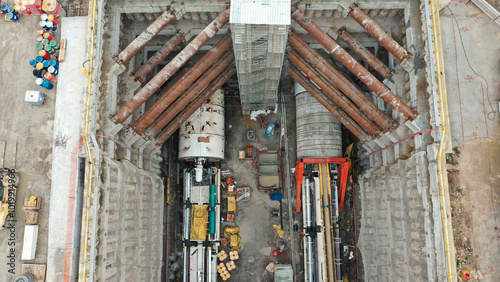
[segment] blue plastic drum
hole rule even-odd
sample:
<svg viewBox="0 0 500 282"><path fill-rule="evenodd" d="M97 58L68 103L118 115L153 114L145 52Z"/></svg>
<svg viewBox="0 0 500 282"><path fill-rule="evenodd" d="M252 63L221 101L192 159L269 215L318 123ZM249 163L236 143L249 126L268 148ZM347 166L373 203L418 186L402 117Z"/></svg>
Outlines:
<svg viewBox="0 0 500 282"><path fill-rule="evenodd" d="M50 60L49 62L50 66L51 66L57 69L59 67L59 63L55 60Z"/></svg>
<svg viewBox="0 0 500 282"><path fill-rule="evenodd" d="M53 84L48 81L43 81L42 85L41 86L49 90L53 89Z"/></svg>

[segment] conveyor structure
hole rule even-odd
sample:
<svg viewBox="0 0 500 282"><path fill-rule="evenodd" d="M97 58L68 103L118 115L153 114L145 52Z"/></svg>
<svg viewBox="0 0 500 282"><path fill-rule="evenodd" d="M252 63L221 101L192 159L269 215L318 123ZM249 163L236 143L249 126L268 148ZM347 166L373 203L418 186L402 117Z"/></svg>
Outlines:
<svg viewBox="0 0 500 282"><path fill-rule="evenodd" d="M202 169L202 180L197 182L194 169L184 169L184 209L183 232L184 248L183 253L184 261L183 282L217 281L217 273L216 268L218 247L220 242L220 178L220 170L214 167Z"/></svg>
<svg viewBox="0 0 500 282"><path fill-rule="evenodd" d="M340 256L340 242L338 226L339 205L338 188L337 183L338 177L339 165L335 163L324 163L306 164L304 170L301 183L302 188L303 224L303 230L305 237L303 241L304 255L304 267L305 271L304 280L308 282L341 281Z"/></svg>

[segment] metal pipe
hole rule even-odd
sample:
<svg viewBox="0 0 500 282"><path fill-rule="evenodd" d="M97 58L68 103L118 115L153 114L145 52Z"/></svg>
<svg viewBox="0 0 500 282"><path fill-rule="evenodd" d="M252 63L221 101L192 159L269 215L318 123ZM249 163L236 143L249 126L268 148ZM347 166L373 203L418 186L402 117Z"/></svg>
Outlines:
<svg viewBox="0 0 500 282"><path fill-rule="evenodd" d="M237 72L234 66L229 66L200 93L197 98L192 101L190 105L186 108L173 119L168 126L163 129L157 137L157 142L156 146L161 147L164 142L178 129L186 120L212 96L225 82Z"/></svg>
<svg viewBox="0 0 500 282"><path fill-rule="evenodd" d="M225 51L231 47L232 41L230 33L227 33L218 43L199 60L196 64L192 66L188 72L174 84L171 88L167 89L157 101L141 116L135 122L130 125L134 132L140 134L176 99L197 79L220 57L222 56Z"/></svg>
<svg viewBox="0 0 500 282"><path fill-rule="evenodd" d="M335 104L327 98L327 96L303 75L297 68L293 66L289 66L287 71L292 77L295 80L303 87L327 109L351 132L359 139L363 142L370 138L368 136L362 129L354 120Z"/></svg>
<svg viewBox="0 0 500 282"><path fill-rule="evenodd" d="M327 260L327 267L328 281L335 281L335 273L333 259L334 261L333 246L333 241L331 219L332 221L331 212L331 201L330 199L331 195L329 187L330 183L328 165L324 163L319 165L319 172L322 197L323 217L324 221L325 233L325 237L326 247L325 245Z"/></svg>
<svg viewBox="0 0 500 282"><path fill-rule="evenodd" d="M206 281L209 282L211 282L212 274L211 272L212 268L212 263L216 263L211 261L211 247L209 246L208 245L207 250L205 256L206 257L205 262L206 260L206 266L207 270L204 272L207 273L206 277Z"/></svg>
<svg viewBox="0 0 500 282"><path fill-rule="evenodd" d="M187 246L184 246L183 251L183 282L189 282L189 272L190 270L188 262L189 262L189 256L190 254L188 249Z"/></svg>
<svg viewBox="0 0 500 282"><path fill-rule="evenodd" d="M341 93L326 79L315 69L311 65L298 55L298 53L292 50L293 51L287 51L285 55L288 59L310 79L327 95L362 127L372 136L378 136L381 132L380 128L375 124L365 115L345 96Z"/></svg>
<svg viewBox="0 0 500 282"><path fill-rule="evenodd" d="M352 50L360 56L372 67L381 75L385 78L389 78L393 76L394 70L392 70L388 67L362 44L354 38L351 34L347 32L346 27L344 26L338 30L338 37L344 41Z"/></svg>
<svg viewBox="0 0 500 282"><path fill-rule="evenodd" d="M158 18L144 31L136 38L119 54L113 57L116 62L120 64L126 64L156 36L159 32L175 19L174 11L168 9Z"/></svg>
<svg viewBox="0 0 500 282"><path fill-rule="evenodd" d="M219 14L217 18L215 19L198 35L180 52L156 75L130 100L112 117L112 120L115 124L122 123L131 115L149 98L180 68L210 39L229 21L229 8Z"/></svg>
<svg viewBox="0 0 500 282"><path fill-rule="evenodd" d="M144 64L135 72L131 75L135 77L135 81L139 81L142 83L144 78L160 63L181 43L185 41L184 33L179 32L169 40Z"/></svg>
<svg viewBox="0 0 500 282"><path fill-rule="evenodd" d="M349 79L340 71L330 64L301 38L296 32L292 30L289 35L289 44L306 59L319 71L336 86L381 127L382 127L384 131L391 131L399 125L383 112L368 98L364 94L362 90Z"/></svg>
<svg viewBox="0 0 500 282"><path fill-rule="evenodd" d="M389 88L379 81L367 70L361 65L349 54L329 36L314 23L311 19L306 17L306 16L301 10L297 9L292 15L292 18L312 36L336 58L343 64L393 109L400 114L407 120L413 120L418 116L418 112L414 111L399 99L395 94L391 92Z"/></svg>
<svg viewBox="0 0 500 282"><path fill-rule="evenodd" d="M312 223L311 191L309 178L306 177L304 189L305 189L305 208L304 208L306 216L306 220L305 224L306 228L306 237L307 251L306 255L307 267L307 273L308 281L311 282L315 281L314 278L314 274L313 245L314 244L312 235L308 232L313 228Z"/></svg>
<svg viewBox="0 0 500 282"><path fill-rule="evenodd" d="M184 179L185 177L184 188L184 202L186 202L190 199L191 185L191 172L186 170L185 169L185 174Z"/></svg>
<svg viewBox="0 0 500 282"><path fill-rule="evenodd" d="M390 131L397 127L397 123L389 117L383 112L372 102L364 94L356 85L341 72L331 65L299 36L292 30L289 35L289 41L290 46L300 53L305 58L310 62L327 78L336 86L381 127L385 131Z"/></svg>
<svg viewBox="0 0 500 282"><path fill-rule="evenodd" d="M214 64L192 85L183 93L181 97L174 101L149 127L144 135L151 137L155 136L182 110L221 72L234 60L234 54L232 50L228 51Z"/></svg>
<svg viewBox="0 0 500 282"><path fill-rule="evenodd" d="M338 166L334 166L336 167L332 167L333 175L331 183L332 183L333 189L334 201L333 199L334 215L333 217L334 221L334 238L333 238L335 245L335 263L337 271L336 272L337 277L342 277L340 263L341 265L340 250L340 245L339 228L338 219L339 221L338 189L337 183L336 179L338 179Z"/></svg>
<svg viewBox="0 0 500 282"><path fill-rule="evenodd" d="M410 59L414 55L407 51L401 46L392 38L378 25L365 13L359 8L356 2L349 7L349 15L355 20L374 38L402 63L403 63Z"/></svg>

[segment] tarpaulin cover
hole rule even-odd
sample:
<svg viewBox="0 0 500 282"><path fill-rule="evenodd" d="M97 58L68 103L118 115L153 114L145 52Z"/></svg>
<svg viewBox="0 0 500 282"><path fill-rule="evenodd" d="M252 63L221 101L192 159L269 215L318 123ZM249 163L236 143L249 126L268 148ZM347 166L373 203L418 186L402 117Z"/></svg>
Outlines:
<svg viewBox="0 0 500 282"><path fill-rule="evenodd" d="M276 192L272 194L269 195L270 199L276 201L281 201L282 199L282 193L283 192L280 191Z"/></svg>
<svg viewBox="0 0 500 282"><path fill-rule="evenodd" d="M239 250L241 246L242 240L240 236L236 234L233 234L229 236L229 242L232 248L232 250Z"/></svg>
<svg viewBox="0 0 500 282"><path fill-rule="evenodd" d="M202 205L197 205L192 207L193 213L192 212L191 227L191 236L190 236L192 240L204 240L206 239L207 231L207 220L208 222L207 215L208 213L207 208L209 207Z"/></svg>
<svg viewBox="0 0 500 282"><path fill-rule="evenodd" d="M223 234L226 238L229 234L238 234L240 230L238 226L227 226L224 229Z"/></svg>
<svg viewBox="0 0 500 282"><path fill-rule="evenodd" d="M233 195L229 196L228 197L228 212L236 212L237 208L236 203L236 197Z"/></svg>

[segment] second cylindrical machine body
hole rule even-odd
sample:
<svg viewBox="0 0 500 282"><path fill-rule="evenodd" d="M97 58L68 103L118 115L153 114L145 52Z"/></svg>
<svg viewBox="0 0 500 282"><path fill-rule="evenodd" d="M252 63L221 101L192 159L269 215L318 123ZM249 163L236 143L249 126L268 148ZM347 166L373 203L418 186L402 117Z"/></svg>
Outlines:
<svg viewBox="0 0 500 282"><path fill-rule="evenodd" d="M342 132L340 122L321 104L304 89L299 83L295 82L296 115L297 133L297 158L309 158L342 157Z"/></svg>

